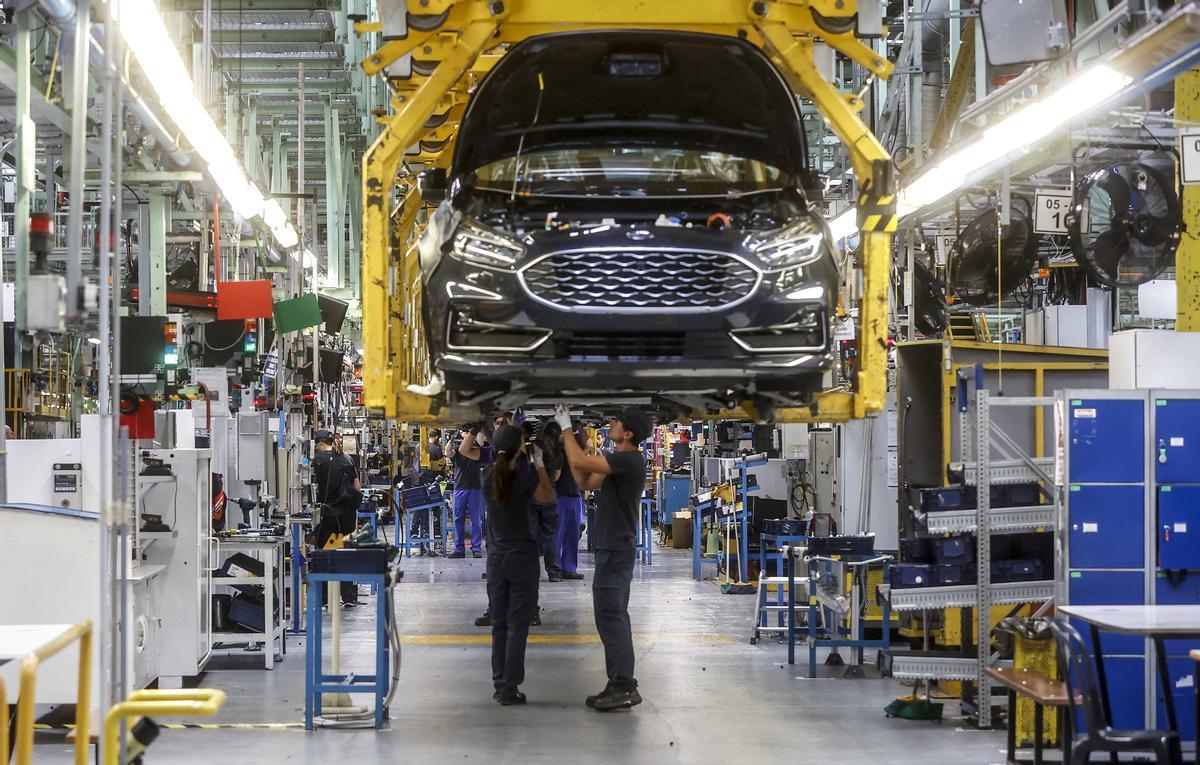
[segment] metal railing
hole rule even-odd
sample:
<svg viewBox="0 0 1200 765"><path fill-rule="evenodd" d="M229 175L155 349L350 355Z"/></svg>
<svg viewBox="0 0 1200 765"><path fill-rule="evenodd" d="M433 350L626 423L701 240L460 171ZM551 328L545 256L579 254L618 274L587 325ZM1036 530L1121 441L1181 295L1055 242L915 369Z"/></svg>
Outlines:
<svg viewBox="0 0 1200 765"><path fill-rule="evenodd" d="M106 715L103 734L103 765L120 765L120 754L119 735L121 722L136 717L145 717L152 714L197 717L208 717L218 713L227 699L226 692L216 689L194 689L172 690L147 689L133 692L126 700L111 707ZM84 765L78 758L77 749L77 765Z"/></svg>
<svg viewBox="0 0 1200 765"><path fill-rule="evenodd" d="M75 732L75 765L87 765L89 716L91 705L91 669L93 629L91 620L85 619L67 629L56 637L25 656L21 661L17 718L15 732L15 765L30 765L32 761L32 750L34 734L34 711L36 691L36 674L41 662L57 654L77 640L79 641L79 661ZM0 684L0 713L4 713L0 726L0 751L7 753L7 726L8 710Z"/></svg>

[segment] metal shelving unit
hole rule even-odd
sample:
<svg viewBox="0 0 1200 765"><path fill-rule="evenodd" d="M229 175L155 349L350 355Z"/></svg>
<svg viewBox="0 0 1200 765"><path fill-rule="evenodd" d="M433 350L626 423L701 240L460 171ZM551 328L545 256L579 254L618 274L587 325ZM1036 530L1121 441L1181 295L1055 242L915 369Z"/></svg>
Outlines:
<svg viewBox="0 0 1200 765"><path fill-rule="evenodd" d="M896 589L891 590L891 609L898 611L906 611L947 608L977 607L980 587L976 584L969 585ZM1052 580L1044 581L989 584L987 600L991 605L1015 604L1044 601L1053 597L1055 584Z"/></svg>
<svg viewBox="0 0 1200 765"><path fill-rule="evenodd" d="M991 583L992 535L1028 531L1053 531L1057 517L1053 504L1005 508L991 508L991 485L1038 482L1052 488L1053 458L1031 456L992 419L992 407L1054 407L1054 397L993 396L983 387L981 366L959 369L957 396L959 419L960 455L974 455L974 461L951 464L951 472L962 474L964 483L975 486L976 509L926 514L926 526L930 533L976 533L976 583L964 585L890 590L891 609L907 611L959 608L974 608L976 634L980 636L975 655L899 654L892 655L892 674L898 678L927 680L942 679L973 683L979 702L975 706L979 728L991 726L991 682L984 669L1004 664L990 653L991 606L1030 603L1048 603L1054 599L1055 581Z"/></svg>
<svg viewBox="0 0 1200 765"><path fill-rule="evenodd" d="M992 533L1015 533L1035 531L1050 530L1055 526L1055 505L1049 504L1037 506L1002 508L993 508L990 512L990 526ZM931 533L973 533L977 531L977 510L969 510L932 512L927 515L926 529Z"/></svg>

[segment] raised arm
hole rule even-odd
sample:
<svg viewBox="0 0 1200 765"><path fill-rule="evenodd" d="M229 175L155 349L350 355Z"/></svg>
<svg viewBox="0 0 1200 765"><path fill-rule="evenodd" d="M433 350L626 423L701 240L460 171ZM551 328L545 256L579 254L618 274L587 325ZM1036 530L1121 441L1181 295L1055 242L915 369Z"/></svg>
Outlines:
<svg viewBox="0 0 1200 765"><path fill-rule="evenodd" d="M473 426L463 437L460 442L458 449L458 453L467 458L472 460L479 461L482 452L476 442L478 437L479 432L478 428Z"/></svg>

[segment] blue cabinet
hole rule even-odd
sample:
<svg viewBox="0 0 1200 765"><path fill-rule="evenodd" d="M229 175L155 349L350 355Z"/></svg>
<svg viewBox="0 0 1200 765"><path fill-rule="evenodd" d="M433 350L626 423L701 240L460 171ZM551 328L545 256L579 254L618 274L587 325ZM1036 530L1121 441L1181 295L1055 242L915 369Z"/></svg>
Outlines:
<svg viewBox="0 0 1200 765"><path fill-rule="evenodd" d="M1145 477L1145 401L1140 398L1125 399L1069 399L1067 417L1067 447L1069 451L1069 481L1073 483L1142 483Z"/></svg>
<svg viewBox="0 0 1200 765"><path fill-rule="evenodd" d="M1168 672L1171 678L1171 689L1179 731L1182 741L1196 741L1196 699L1195 684L1197 680L1197 662L1187 657L1168 657ZM1163 702L1163 689L1159 688L1157 694L1157 717L1156 726L1160 729L1168 729L1167 719Z"/></svg>
<svg viewBox="0 0 1200 765"><path fill-rule="evenodd" d="M1107 485L1082 485L1071 483L1067 491L1069 555L1068 569L1143 569L1145 565L1145 530L1144 491L1141 486Z"/></svg>
<svg viewBox="0 0 1200 765"><path fill-rule="evenodd" d="M1189 483L1200 483L1200 399L1154 398L1155 433L1153 459L1157 482L1166 484Z"/></svg>
<svg viewBox="0 0 1200 765"><path fill-rule="evenodd" d="M1069 602L1073 605L1140 605L1145 603L1145 574L1141 571L1070 571L1069 576ZM1120 655L1145 655L1145 639L1135 636L1101 632L1101 647L1105 656ZM1094 654L1097 648L1092 643L1089 624L1075 620L1070 620Z"/></svg>
<svg viewBox="0 0 1200 765"><path fill-rule="evenodd" d="M1200 486L1194 485L1160 486L1158 494L1158 516L1155 528L1159 568L1167 570L1200 569Z"/></svg>

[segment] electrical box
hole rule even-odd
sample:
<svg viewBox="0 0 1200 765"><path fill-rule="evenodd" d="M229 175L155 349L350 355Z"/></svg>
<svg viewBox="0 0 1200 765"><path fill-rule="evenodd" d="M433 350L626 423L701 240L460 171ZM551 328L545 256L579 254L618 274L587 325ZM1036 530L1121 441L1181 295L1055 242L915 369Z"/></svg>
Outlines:
<svg viewBox="0 0 1200 765"><path fill-rule="evenodd" d="M1154 404L1155 422L1154 469L1158 483L1200 483L1200 399L1158 397L1162 394L1155 394Z"/></svg>
<svg viewBox="0 0 1200 765"><path fill-rule="evenodd" d="M1141 435L1145 433L1145 401L1141 398L1118 399L1106 398L1068 398L1066 415L1068 436L1066 446L1069 452L1070 468L1069 481L1073 483L1141 483L1145 477L1144 441Z"/></svg>
<svg viewBox="0 0 1200 765"><path fill-rule="evenodd" d="M1200 569L1200 485L1168 485L1159 487L1158 506L1157 543L1159 568L1167 570Z"/></svg>
<svg viewBox="0 0 1200 765"><path fill-rule="evenodd" d="M237 417L238 438L237 449L237 471L240 482L250 484L257 483L265 494L268 488L266 484L271 473L273 445L269 424L269 416L267 412L238 412Z"/></svg>
<svg viewBox="0 0 1200 765"><path fill-rule="evenodd" d="M1194 361L1200 357L1200 333L1142 329L1115 332L1110 338L1109 371L1109 388L1115 390L1154 388L1189 390L1200 388L1200 367Z"/></svg>
<svg viewBox="0 0 1200 765"><path fill-rule="evenodd" d="M52 469L52 484L53 504L64 508L81 509L83 504L82 463L54 463Z"/></svg>
<svg viewBox="0 0 1200 765"><path fill-rule="evenodd" d="M64 277L56 274L33 274L28 277L26 285L26 328L31 331L38 330L61 333L65 331L66 303L66 283Z"/></svg>

